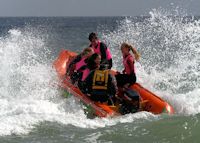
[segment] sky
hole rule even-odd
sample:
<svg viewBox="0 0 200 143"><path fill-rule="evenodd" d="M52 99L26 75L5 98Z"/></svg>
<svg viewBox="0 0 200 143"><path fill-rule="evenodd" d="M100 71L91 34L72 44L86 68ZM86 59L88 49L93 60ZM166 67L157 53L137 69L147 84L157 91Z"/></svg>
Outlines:
<svg viewBox="0 0 200 143"><path fill-rule="evenodd" d="M0 17L15 16L134 16L149 15L149 13L152 9L156 9L160 8L167 9L177 6L187 12L188 15L200 16L200 0L0 0Z"/></svg>

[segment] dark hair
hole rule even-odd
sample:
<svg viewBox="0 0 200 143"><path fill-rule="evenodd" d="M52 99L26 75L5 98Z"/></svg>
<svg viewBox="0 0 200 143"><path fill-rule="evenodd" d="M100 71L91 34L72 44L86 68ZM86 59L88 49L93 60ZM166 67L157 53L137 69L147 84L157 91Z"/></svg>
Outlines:
<svg viewBox="0 0 200 143"><path fill-rule="evenodd" d="M87 63L88 68L91 70L93 70L97 68L97 66L95 62L95 59L100 55L96 53L95 53L89 57Z"/></svg>
<svg viewBox="0 0 200 143"><path fill-rule="evenodd" d="M97 34L93 32L91 33L90 33L88 38L91 42L93 39L97 39Z"/></svg>

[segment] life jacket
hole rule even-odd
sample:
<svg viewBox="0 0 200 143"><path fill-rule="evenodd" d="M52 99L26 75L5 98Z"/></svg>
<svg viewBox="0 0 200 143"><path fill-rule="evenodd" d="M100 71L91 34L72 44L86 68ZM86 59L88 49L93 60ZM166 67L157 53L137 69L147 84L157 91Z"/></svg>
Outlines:
<svg viewBox="0 0 200 143"><path fill-rule="evenodd" d="M107 70L102 70L104 71L100 70L95 70L93 78L92 89L95 90L106 90L107 92L108 85L108 81L109 71Z"/></svg>
<svg viewBox="0 0 200 143"><path fill-rule="evenodd" d="M83 81L84 81L86 77L87 77L90 72L90 70L87 71L87 65L84 65L77 70L77 72L75 69L72 75L70 77L73 84L76 82Z"/></svg>
<svg viewBox="0 0 200 143"><path fill-rule="evenodd" d="M80 80L81 80L82 76L82 71L86 68L86 64L85 62L86 58L82 58L81 55L78 55L78 56L74 58L72 62L70 64L69 69L71 69L67 71L69 71L68 73L70 74L68 74L70 77L71 81L73 84Z"/></svg>
<svg viewBox="0 0 200 143"><path fill-rule="evenodd" d="M90 69L89 68L85 68L82 72L82 76L81 81L84 81L90 73Z"/></svg>
<svg viewBox="0 0 200 143"><path fill-rule="evenodd" d="M92 47L95 53L102 55L101 54L101 49L99 48L101 48L100 44L101 46L101 42L99 39L97 47ZM110 48L106 48L106 52L105 50L106 56L106 60L110 60L112 57L111 53L109 49Z"/></svg>
<svg viewBox="0 0 200 143"><path fill-rule="evenodd" d="M133 63L130 64L133 64L134 67L134 61L133 56L130 54L128 55L127 56L123 58L123 62L125 69L126 74L130 75L131 73L135 73L135 68L133 69L131 69L129 64L128 61L129 60L133 61ZM133 71L132 72L132 70L133 70Z"/></svg>
<svg viewBox="0 0 200 143"><path fill-rule="evenodd" d="M82 58L80 61L75 64L75 70L77 71L82 67L86 65L85 61L86 59L87 58Z"/></svg>
<svg viewBox="0 0 200 143"><path fill-rule="evenodd" d="M67 68L67 72L66 70L67 74L67 75L71 76L74 72L76 68L76 63L80 61L81 59L81 55L77 55L79 56L71 57L70 55L69 62L67 62L66 66Z"/></svg>

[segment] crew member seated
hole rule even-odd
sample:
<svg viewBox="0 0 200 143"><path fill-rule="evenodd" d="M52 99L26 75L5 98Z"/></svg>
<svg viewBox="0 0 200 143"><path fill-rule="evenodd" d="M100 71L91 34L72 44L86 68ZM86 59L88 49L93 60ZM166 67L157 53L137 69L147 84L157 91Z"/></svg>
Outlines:
<svg viewBox="0 0 200 143"><path fill-rule="evenodd" d="M87 78L91 71L98 69L99 69L100 66L101 56L98 54L95 53L89 57L87 61L87 64L84 69L80 72L78 73L80 73L79 76L80 74L78 81L78 85L79 89L83 92L81 93L84 93L85 95L86 91L85 85L86 87L85 79Z"/></svg>
<svg viewBox="0 0 200 143"><path fill-rule="evenodd" d="M67 70L66 74L70 76L71 82L74 83L77 81L78 81L79 78L81 78L81 73L86 67L88 58L94 53L93 49L91 48L85 48L82 53L76 56L70 63L67 69Z"/></svg>
<svg viewBox="0 0 200 143"><path fill-rule="evenodd" d="M108 104L113 104L113 102L115 99L115 95L117 90L116 81L114 77L108 72L110 71L106 69L104 65L101 65L100 68L97 69L91 72L88 76L85 81L87 90L87 94L89 94L92 101L98 101L102 103L104 102L108 102Z"/></svg>

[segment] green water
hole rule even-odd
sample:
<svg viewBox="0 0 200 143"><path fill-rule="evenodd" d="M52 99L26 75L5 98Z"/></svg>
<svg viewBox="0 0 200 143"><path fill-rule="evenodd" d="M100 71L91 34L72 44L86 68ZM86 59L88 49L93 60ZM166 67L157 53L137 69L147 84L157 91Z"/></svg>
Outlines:
<svg viewBox="0 0 200 143"><path fill-rule="evenodd" d="M139 143L200 143L199 129L200 130L199 118L200 120L200 115L190 116L185 117L181 116L174 116L162 115L157 119L149 119L147 120L143 119L139 119L134 121L130 123L120 123L112 126L108 126L100 128L94 129L80 128L69 125L68 126L61 124L48 122L44 122L40 124L35 126L34 130L33 130L27 135L14 135L3 137L1 137L0 142L9 143L14 143L18 142L25 143L29 142L46 143L66 143L74 142L78 143L87 142L99 142L106 143L110 142L117 143L132 143L130 142Z"/></svg>

